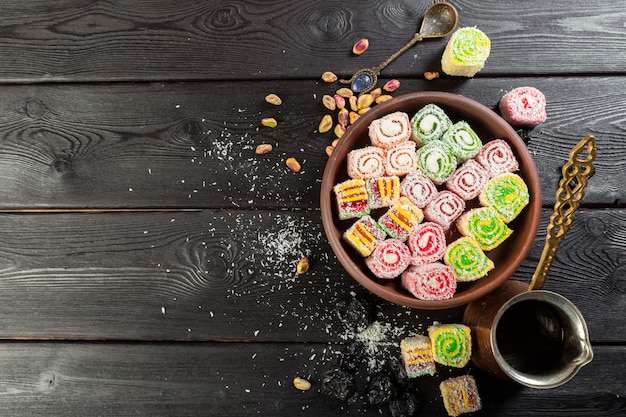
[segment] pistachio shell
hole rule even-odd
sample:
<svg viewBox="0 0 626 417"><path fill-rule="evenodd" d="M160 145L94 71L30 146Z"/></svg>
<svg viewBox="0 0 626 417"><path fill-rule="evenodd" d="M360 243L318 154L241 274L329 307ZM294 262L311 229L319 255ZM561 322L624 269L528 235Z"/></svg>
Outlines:
<svg viewBox="0 0 626 417"><path fill-rule="evenodd" d="M298 274L303 274L307 272L309 268L309 261L308 257L304 256L305 257L301 258L297 265L296 269Z"/></svg>
<svg viewBox="0 0 626 417"><path fill-rule="evenodd" d="M368 39L364 38L359 40L353 45L352 52L357 55L360 55L368 49L369 45L369 43Z"/></svg>
<svg viewBox="0 0 626 417"><path fill-rule="evenodd" d="M269 127L274 128L277 126L277 121L273 118L265 118L261 120L262 125Z"/></svg>
<svg viewBox="0 0 626 417"><path fill-rule="evenodd" d="M334 131L335 135L339 138L343 136L343 135L346 131L346 127L342 126L341 124L337 124L334 129Z"/></svg>
<svg viewBox="0 0 626 417"><path fill-rule="evenodd" d="M396 90L400 87L400 83L397 79L393 79L386 82L382 89L388 92L392 92Z"/></svg>
<svg viewBox="0 0 626 417"><path fill-rule="evenodd" d="M258 154L265 154L270 152L273 150L273 146L270 144L259 144L256 148L255 153Z"/></svg>
<svg viewBox="0 0 626 417"><path fill-rule="evenodd" d="M322 74L322 80L328 83L331 83L337 81L338 77L333 72L327 71Z"/></svg>
<svg viewBox="0 0 626 417"><path fill-rule="evenodd" d="M332 128L333 124L333 120L331 115L327 114L322 119L319 124L318 129L320 133L325 133L329 131Z"/></svg>
<svg viewBox="0 0 626 417"><path fill-rule="evenodd" d="M340 110L338 114L338 123L345 127L346 126L348 125L349 119L349 111L345 108L344 108Z"/></svg>
<svg viewBox="0 0 626 417"><path fill-rule="evenodd" d="M379 104L389 100L393 98L391 95L381 95L375 100L376 104Z"/></svg>
<svg viewBox="0 0 626 417"><path fill-rule="evenodd" d="M333 111L336 109L336 105L335 100L332 96L328 95L324 95L322 98L322 102L325 107L330 110Z"/></svg>
<svg viewBox="0 0 626 417"><path fill-rule="evenodd" d="M301 168L301 166L297 160L295 158L291 157L286 160L286 164L289 169L295 172L299 172Z"/></svg>
<svg viewBox="0 0 626 417"><path fill-rule="evenodd" d="M331 156L334 149L334 147L332 146L327 146L325 149L325 151L328 157L330 157Z"/></svg>
<svg viewBox="0 0 626 417"><path fill-rule="evenodd" d="M282 104L282 100L278 95L274 94L269 94L265 97L265 101L271 104L276 105L280 105Z"/></svg>
<svg viewBox="0 0 626 417"><path fill-rule="evenodd" d="M363 94L361 94L358 98L357 104L357 108L360 110L364 108L368 108L369 107L374 103L374 99L372 95L367 93Z"/></svg>
<svg viewBox="0 0 626 417"><path fill-rule="evenodd" d="M347 98L351 97L354 95L353 91L349 88L343 87L345 88L341 88L336 91L336 94L342 97Z"/></svg>
<svg viewBox="0 0 626 417"><path fill-rule="evenodd" d="M335 102L336 104L336 108L341 109L345 107L345 98L339 95L335 94L334 97Z"/></svg>

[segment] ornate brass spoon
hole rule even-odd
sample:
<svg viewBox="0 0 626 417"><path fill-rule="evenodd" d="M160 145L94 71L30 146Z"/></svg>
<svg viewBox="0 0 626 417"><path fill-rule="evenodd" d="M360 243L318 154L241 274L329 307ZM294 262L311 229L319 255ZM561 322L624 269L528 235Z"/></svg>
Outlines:
<svg viewBox="0 0 626 417"><path fill-rule="evenodd" d="M440 2L432 5L426 10L420 30L414 36L410 41L376 67L362 69L358 71L348 80L343 79L339 82L346 84L351 84L351 89L355 92L367 92L374 88L377 82L381 70L416 43L424 39L445 37L453 31L457 25L458 19L458 14L456 9L450 3L444 2Z"/></svg>
<svg viewBox="0 0 626 417"><path fill-rule="evenodd" d="M569 229L580 201L584 195L584 190L588 182L588 176L593 172L593 162L596 156L596 147L595 136L588 135L571 149L568 162L562 167L562 175L556 195L556 201L547 230L545 245L540 259L528 290L542 289L558 247L563 240L566 233Z"/></svg>

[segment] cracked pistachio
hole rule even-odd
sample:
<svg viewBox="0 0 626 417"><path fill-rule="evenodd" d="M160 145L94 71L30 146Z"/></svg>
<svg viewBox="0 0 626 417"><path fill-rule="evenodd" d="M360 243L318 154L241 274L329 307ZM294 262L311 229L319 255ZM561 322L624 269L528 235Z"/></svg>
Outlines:
<svg viewBox="0 0 626 417"><path fill-rule="evenodd" d="M306 273L309 269L310 264L309 261L308 257L304 256L299 261L296 268L298 274L302 274Z"/></svg>
<svg viewBox="0 0 626 417"><path fill-rule="evenodd" d="M382 95L375 99L376 104L379 104L389 100L393 98L393 96L389 95Z"/></svg>
<svg viewBox="0 0 626 417"><path fill-rule="evenodd" d="M358 110L359 110L370 107L374 102L374 98L371 94L365 93L366 94L361 94L358 98L357 102L357 106Z"/></svg>
<svg viewBox="0 0 626 417"><path fill-rule="evenodd" d="M432 80L438 78L440 74L436 71L428 71L423 73L426 80Z"/></svg>
<svg viewBox="0 0 626 417"><path fill-rule="evenodd" d="M278 95L274 94L269 94L265 97L265 101L268 103L275 105L280 105L282 104L282 100Z"/></svg>
<svg viewBox="0 0 626 417"><path fill-rule="evenodd" d="M266 154L272 151L273 147L271 144L259 144L256 148L255 153L258 154Z"/></svg>
<svg viewBox="0 0 626 417"><path fill-rule="evenodd" d="M388 92L392 92L396 90L400 87L400 83L397 79L393 79L388 81L387 81L383 87L383 91L384 90Z"/></svg>
<svg viewBox="0 0 626 417"><path fill-rule="evenodd" d="M266 127L274 128L277 126L277 122L276 119L272 118L263 118L261 122L263 126L268 126Z"/></svg>
<svg viewBox="0 0 626 417"><path fill-rule="evenodd" d="M348 109L344 108L338 112L338 123L344 127L348 125L349 119L349 113Z"/></svg>
<svg viewBox="0 0 626 417"><path fill-rule="evenodd" d="M295 158L291 157L286 160L286 164L288 168L294 172L299 172L301 168L301 166L297 160Z"/></svg>
<svg viewBox="0 0 626 417"><path fill-rule="evenodd" d="M295 377L297 378L294 378L293 383L294 387L300 390L305 391L309 390L311 387L311 383L307 380L299 377Z"/></svg>
<svg viewBox="0 0 626 417"><path fill-rule="evenodd" d="M358 114L358 115L362 115L369 111L370 109L371 111L371 107L364 107L366 108L359 109Z"/></svg>
<svg viewBox="0 0 626 417"><path fill-rule="evenodd" d="M327 71L322 74L322 80L328 83L332 83L336 81L337 81L338 77L333 72Z"/></svg>
<svg viewBox="0 0 626 417"><path fill-rule="evenodd" d="M349 114L349 123L352 124L357 121L360 116L357 112L353 111L352 110Z"/></svg>
<svg viewBox="0 0 626 417"><path fill-rule="evenodd" d="M318 129L320 133L324 133L329 132L333 125L333 120L331 115L328 114L324 116L323 117L319 124Z"/></svg>
<svg viewBox="0 0 626 417"><path fill-rule="evenodd" d="M353 91L349 88L343 87L345 88L341 88L336 91L336 94L342 97L347 98L351 97L354 95Z"/></svg>
<svg viewBox="0 0 626 417"><path fill-rule="evenodd" d="M350 108L352 111L357 111L358 109L358 101L357 97L353 95L349 98L349 102Z"/></svg>
<svg viewBox="0 0 626 417"><path fill-rule="evenodd" d="M339 95L335 94L334 97L336 108L341 109L345 107L345 98Z"/></svg>
<svg viewBox="0 0 626 417"><path fill-rule="evenodd" d="M336 104L335 100L332 96L328 95L324 95L322 98L322 102L325 107L330 110L333 111L336 109Z"/></svg>
<svg viewBox="0 0 626 417"><path fill-rule="evenodd" d="M341 124L337 124L334 129L334 133L338 138L342 137L345 133L346 131L346 127L342 126Z"/></svg>
<svg viewBox="0 0 626 417"><path fill-rule="evenodd" d="M368 39L364 38L359 40L353 45L352 52L357 55L361 55L363 53L367 50L369 46L369 42Z"/></svg>
<svg viewBox="0 0 626 417"><path fill-rule="evenodd" d="M375 100L382 95L382 89L379 87L370 92L369 94L371 94L374 99Z"/></svg>
<svg viewBox="0 0 626 417"><path fill-rule="evenodd" d="M325 151L328 157L330 157L331 156L334 149L334 147L332 146L326 146Z"/></svg>

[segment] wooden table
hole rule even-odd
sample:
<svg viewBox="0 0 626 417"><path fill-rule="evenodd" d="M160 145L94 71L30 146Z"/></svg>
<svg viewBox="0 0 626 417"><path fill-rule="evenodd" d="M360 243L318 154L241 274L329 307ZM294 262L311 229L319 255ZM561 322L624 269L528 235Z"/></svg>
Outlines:
<svg viewBox="0 0 626 417"><path fill-rule="evenodd" d="M429 2L423 1L171 1L4 0L0 9L0 230L0 408L5 416L351 416L391 415L388 409L359 402L349 405L320 394L322 374L339 363L345 347L360 336L337 315L338 304L353 299L370 301L379 338L367 340L383 352L409 333L423 331L435 321L456 322L464 310L422 311L396 306L368 294L343 271L325 239L319 212L320 181L333 135L316 132L325 111L320 98L338 88L319 79L324 70L347 76L362 67L375 65L412 37ZM549 120L532 130L522 131L539 169L545 206L535 245L514 278L528 281L539 258L561 168L572 145L589 132L598 138L598 158L582 207L553 264L546 287L570 298L586 316L596 356L570 383L552 390L534 390L497 382L470 365L466 370L477 377L485 416L626 416L626 221L624 176L626 161L626 6L620 3L574 0L555 4L541 0L474 1L455 2L462 26L477 26L492 38L492 51L485 68L472 80L444 76L428 82L422 73L437 70L446 40L425 40L382 71L382 82L395 77L402 85L393 95L425 90L457 92L495 109L502 95L513 87L531 85L545 92ZM442 368L436 376L420 381L421 416L445 416L437 384L453 372ZM349 52L358 38L369 38L370 49L358 58ZM296 375L312 381L313 389L302 393L291 385ZM305 255L312 261L306 274L295 274L296 262ZM284 165L287 158L296 157L303 169L295 174ZM284 104L276 107L263 101L267 93L279 94ZM255 155L255 147L263 142L274 145L271 153ZM260 125L265 116L278 120L276 129Z"/></svg>

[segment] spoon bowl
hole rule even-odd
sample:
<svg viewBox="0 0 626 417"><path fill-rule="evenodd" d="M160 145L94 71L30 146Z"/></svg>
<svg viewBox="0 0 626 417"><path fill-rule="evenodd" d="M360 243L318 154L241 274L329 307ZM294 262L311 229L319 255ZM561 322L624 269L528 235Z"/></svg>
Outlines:
<svg viewBox="0 0 626 417"><path fill-rule="evenodd" d="M455 28L458 21L458 12L450 3L444 2L434 4L428 8L424 16L420 30L418 34L422 39L429 38L438 38L448 36Z"/></svg>

